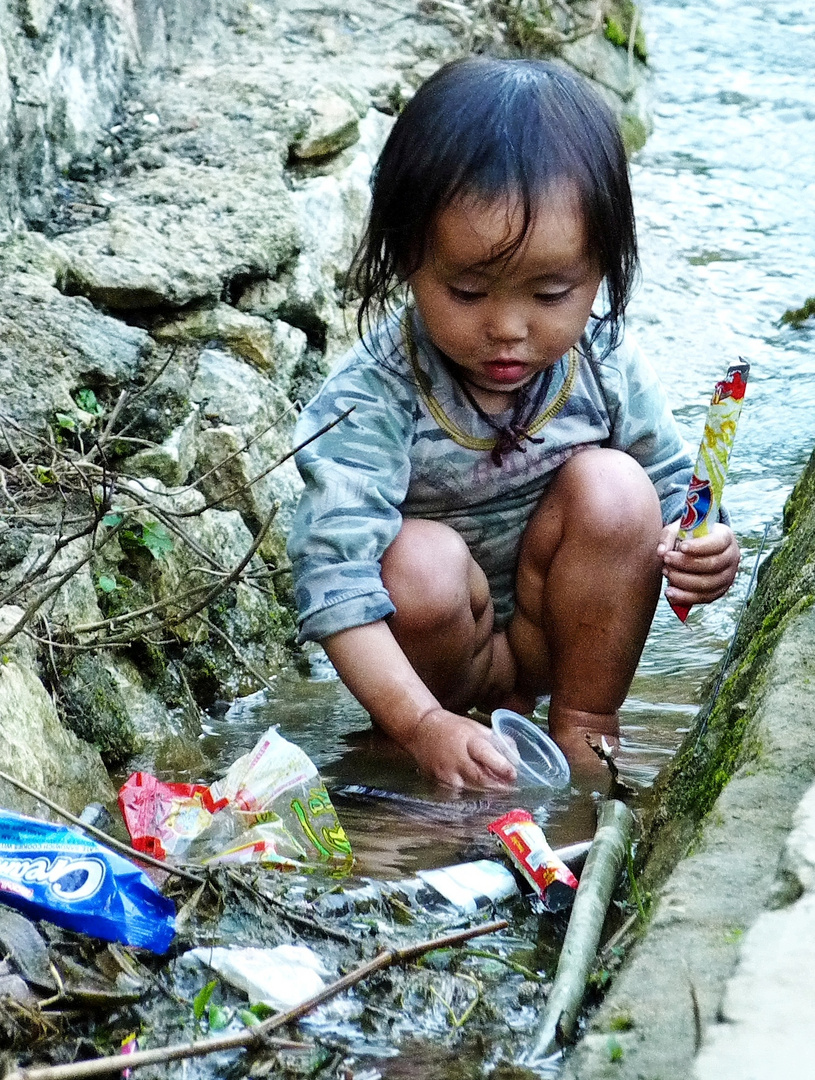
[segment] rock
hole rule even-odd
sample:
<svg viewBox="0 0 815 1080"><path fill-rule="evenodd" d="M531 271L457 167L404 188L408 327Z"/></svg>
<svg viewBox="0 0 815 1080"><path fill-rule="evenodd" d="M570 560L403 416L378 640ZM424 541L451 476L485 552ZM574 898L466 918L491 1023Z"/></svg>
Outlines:
<svg viewBox="0 0 815 1080"><path fill-rule="evenodd" d="M25 601L29 602L60 576L87 557L91 550L91 536L79 537L63 547L51 558L55 544L55 536L48 533L36 533L31 536L28 549L23 559L6 577L6 584L13 587L29 572L48 563L45 573L45 577L26 590ZM47 617L52 624L62 630L72 631L75 627L99 621L103 617L98 605L90 561L85 561L42 606L41 613Z"/></svg>
<svg viewBox="0 0 815 1080"><path fill-rule="evenodd" d="M197 408L192 411L184 422L173 430L166 440L160 445L154 448L146 448L127 458L122 465L123 472L135 477L156 477L168 488L179 487L185 483L195 463L198 449L197 441L199 421Z"/></svg>
<svg viewBox="0 0 815 1080"><path fill-rule="evenodd" d="M290 275L287 300L279 310L283 316L304 329L332 357L345 350L357 334L352 320L346 320L340 304L344 279L358 243L370 198L369 182L373 165L393 123L393 119L371 109L361 125L361 150L339 176L329 175L306 180L292 195L297 211L302 242L301 251Z"/></svg>
<svg viewBox="0 0 815 1080"><path fill-rule="evenodd" d="M20 6L21 14L26 31L34 36L40 36L46 32L55 10L57 6L58 0L22 0Z"/></svg>
<svg viewBox="0 0 815 1080"><path fill-rule="evenodd" d="M0 18L5 62L0 67L0 99L3 94L4 72L13 87L14 109L9 109L0 170L0 222L7 227L17 225L22 217L42 223L48 219L57 190L75 159L92 160L99 137L111 122L125 84L127 62L135 58L134 43L127 24L126 3L111 4L105 0L86 0L80 14L52 0L21 0L20 5L4 5Z"/></svg>
<svg viewBox="0 0 815 1080"><path fill-rule="evenodd" d="M265 278L250 283L239 295L236 299L236 305L239 310L271 320L275 319L280 308L284 305L287 295L287 287L286 282Z"/></svg>
<svg viewBox="0 0 815 1080"><path fill-rule="evenodd" d="M0 282L0 368L4 372L0 390L0 413L41 434L59 412L76 417L79 409L74 396L80 389L91 388L101 400L112 400L121 385L130 382L136 374L149 341L146 332L99 313L83 298L65 296L36 276L12 273ZM19 446L32 446L32 440L15 430L11 435Z"/></svg>
<svg viewBox="0 0 815 1080"><path fill-rule="evenodd" d="M126 712L130 726L136 737L127 758L129 770L145 769L157 770L163 775L176 777L192 775L198 776L207 765L200 745L201 733L200 714L194 702L187 701L184 706L168 708L155 691L149 689L135 664L125 656L108 652L103 662Z"/></svg>
<svg viewBox="0 0 815 1080"><path fill-rule="evenodd" d="M354 144L359 137L359 119L356 109L345 99L332 91L317 89L308 103L309 116L305 133L290 146L293 156L302 160L322 157L336 153Z"/></svg>
<svg viewBox="0 0 815 1080"><path fill-rule="evenodd" d="M0 649L0 739L3 747L2 769L75 813L79 813L89 801L110 801L115 796L98 752L62 726L53 702L38 676L35 651L31 643L21 634ZM0 779L0 804L10 809L40 817L46 813L43 806ZM0 634L4 634L22 617L22 609L8 605L0 610Z"/></svg>
<svg viewBox="0 0 815 1080"><path fill-rule="evenodd" d="M160 341L179 341L218 342L283 386L287 383L296 364L301 360L308 343L303 332L278 320L270 321L222 303L212 307L195 310L171 321L166 322L153 329L153 336Z"/></svg>
<svg viewBox="0 0 815 1080"><path fill-rule="evenodd" d="M807 1080L811 1073L811 1036L815 1023L815 1000L812 991L815 962L815 835L815 785L809 789L795 812L793 830L788 839L784 858L788 872L796 874L805 894L793 904L760 915L742 940L738 966L729 981L716 1023L709 1024L702 1049L696 1060L693 1074L696 1080L764 1080L768 1065L786 1080Z"/></svg>
<svg viewBox="0 0 815 1080"><path fill-rule="evenodd" d="M257 576L262 590L246 580L232 586L208 602L200 612L178 621L215 584L243 560L254 538L237 511L206 508L205 497L197 490L167 491L158 480L148 478L130 483L131 489L152 495L183 533L173 537L157 559L140 545L117 548L115 540L105 550L104 571L123 583L117 610L124 611L159 603L155 617L171 620L165 633L175 639L182 654L181 667L198 702L207 705L215 698L257 690L264 681L250 670L255 664L261 672L275 672L287 658L286 642L291 636L290 620L277 602L263 559L256 553L246 572ZM157 692L164 676L157 671L140 688L135 668L128 671L118 660L104 659L102 680L112 700L120 701L132 724L139 711L148 719L139 722L137 733L155 748L154 730L164 721L149 721L157 706L145 702L143 691ZM189 695L172 690L169 682L162 693L173 698L177 706L189 707ZM145 524L154 519L149 508L142 509L134 519ZM154 658L154 665L167 666L168 660L159 653ZM128 495L121 494L121 506L129 505ZM134 702L143 701L134 714ZM189 592L200 586L200 594ZM173 732L178 724L168 725Z"/></svg>
<svg viewBox="0 0 815 1080"><path fill-rule="evenodd" d="M621 48L599 34L582 36L577 40L563 46L561 54L565 61L592 81L595 89L606 101L618 119L625 144L629 153L641 148L652 131L652 112L646 67L640 60L633 58L629 61L627 48Z"/></svg>
<svg viewBox="0 0 815 1080"><path fill-rule="evenodd" d="M293 256L297 241L290 196L281 176L277 156L273 151L256 163L256 171L247 175L238 168L214 168L178 161L133 180L128 207L113 207L107 220L61 236L54 244L65 257L65 287L115 311L136 311L164 306L179 307L193 302L218 299L234 276L273 276L279 266Z"/></svg>
<svg viewBox="0 0 815 1080"><path fill-rule="evenodd" d="M796 878L803 890L815 893L815 784L807 792L795 811L793 822L793 829L788 838L785 850L783 864L784 870Z"/></svg>
<svg viewBox="0 0 815 1080"><path fill-rule="evenodd" d="M61 694L66 723L77 736L96 747L108 767L120 766L143 745L140 736L131 718L126 701L108 665L104 651L100 649L97 654L80 652L65 662L60 673Z"/></svg>
<svg viewBox="0 0 815 1080"><path fill-rule="evenodd" d="M190 397L199 404L203 419L210 422L199 433L196 471L202 477L201 488L209 501L224 498L240 486L246 489L226 499L224 506L239 510L255 532L276 501L292 507L302 486L291 460L266 476L260 476L271 464L290 449L290 435L294 417L289 401L273 384L240 360L220 350L208 349L201 353ZM278 537L274 549L282 554L283 540ZM252 445L238 453L252 439ZM263 554L271 557L268 547ZM226 463L214 472L221 461Z"/></svg>

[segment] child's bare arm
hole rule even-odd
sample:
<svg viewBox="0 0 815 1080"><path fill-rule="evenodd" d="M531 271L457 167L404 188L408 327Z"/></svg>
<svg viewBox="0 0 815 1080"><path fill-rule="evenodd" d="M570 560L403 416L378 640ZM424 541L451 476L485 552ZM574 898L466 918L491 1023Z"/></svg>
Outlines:
<svg viewBox="0 0 815 1080"><path fill-rule="evenodd" d="M491 743L488 730L475 721L444 709L413 668L385 622L380 621L341 631L326 638L322 644L345 684L381 728L412 754L422 771L453 788L498 788L513 784L516 771Z"/></svg>
<svg viewBox="0 0 815 1080"><path fill-rule="evenodd" d="M689 537L681 541L678 548L674 549L679 523L675 522L664 528L659 541L658 551L663 561L663 572L668 580L667 597L671 602L686 606L711 602L725 594L733 583L739 566L740 552L735 536L729 527L718 522L707 536L695 538Z"/></svg>

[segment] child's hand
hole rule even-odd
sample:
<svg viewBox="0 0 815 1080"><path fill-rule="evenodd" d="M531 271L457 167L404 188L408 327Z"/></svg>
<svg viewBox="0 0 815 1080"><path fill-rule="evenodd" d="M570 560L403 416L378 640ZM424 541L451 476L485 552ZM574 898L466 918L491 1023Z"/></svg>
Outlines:
<svg viewBox="0 0 815 1080"><path fill-rule="evenodd" d="M695 538L689 537L681 541L678 549L673 550L680 523L674 522L663 529L658 546L658 552L663 561L663 574L668 580L666 595L670 602L685 606L711 602L725 594L733 583L738 569L741 554L733 532L729 527L718 522L707 536Z"/></svg>
<svg viewBox="0 0 815 1080"><path fill-rule="evenodd" d="M439 708L425 715L409 738L403 744L416 760L422 772L451 787L458 789L506 788L512 786L516 778L515 768L496 748L491 741L489 729L472 719Z"/></svg>

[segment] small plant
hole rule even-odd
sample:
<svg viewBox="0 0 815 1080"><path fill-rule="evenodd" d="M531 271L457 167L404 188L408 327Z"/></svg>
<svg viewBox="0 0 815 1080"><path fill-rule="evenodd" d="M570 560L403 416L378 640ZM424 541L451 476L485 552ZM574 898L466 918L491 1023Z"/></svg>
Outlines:
<svg viewBox="0 0 815 1080"><path fill-rule="evenodd" d="M202 987L195 996L193 1000L193 1016L197 1027L199 1027L209 1007L214 992L218 985L218 979L213 979Z"/></svg>
<svg viewBox="0 0 815 1080"><path fill-rule="evenodd" d="M83 388L77 392L74 399L79 408L84 412L97 417L102 416L105 412L104 408L98 400L94 391L88 388Z"/></svg>
<svg viewBox="0 0 815 1080"><path fill-rule="evenodd" d="M611 1018L608 1025L610 1031L614 1032L619 1031L626 1031L631 1030L634 1026L634 1022L632 1016L627 1013L621 1013Z"/></svg>
<svg viewBox="0 0 815 1080"><path fill-rule="evenodd" d="M623 1060L624 1056L624 1051L622 1046L618 1040L612 1035L608 1040L609 1062L619 1062Z"/></svg>
<svg viewBox="0 0 815 1080"><path fill-rule="evenodd" d="M790 325L796 328L800 328L809 318L815 317L815 297L806 300L803 306L797 309L788 309L781 317L780 321L781 325Z"/></svg>
<svg viewBox="0 0 815 1080"><path fill-rule="evenodd" d="M118 587L116 579L110 575L104 574L100 574L97 579L97 586L102 592L108 594L114 592Z"/></svg>
<svg viewBox="0 0 815 1080"><path fill-rule="evenodd" d="M159 522L153 521L148 521L144 523L135 522L122 529L120 533L120 541L123 548L143 548L149 551L153 558L157 560L172 551L174 547L173 539L166 527ZM121 524L124 516L119 512L114 510L105 515L102 519L103 524L112 528Z"/></svg>
<svg viewBox="0 0 815 1080"><path fill-rule="evenodd" d="M626 858L626 867L632 896L638 912L640 919L643 923L647 921L647 913L646 906L636 880L633 857L633 846L629 842Z"/></svg>

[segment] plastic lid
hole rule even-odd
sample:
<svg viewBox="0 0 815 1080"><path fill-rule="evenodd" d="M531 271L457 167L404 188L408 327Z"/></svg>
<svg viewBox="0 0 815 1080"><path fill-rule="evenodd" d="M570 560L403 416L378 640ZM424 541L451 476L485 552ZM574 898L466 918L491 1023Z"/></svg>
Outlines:
<svg viewBox="0 0 815 1080"><path fill-rule="evenodd" d="M551 738L533 723L516 713L506 709L497 709L491 715L494 744L516 768L518 785L523 787L546 786L557 789L567 786L570 780L570 771L568 763L561 750Z"/></svg>

